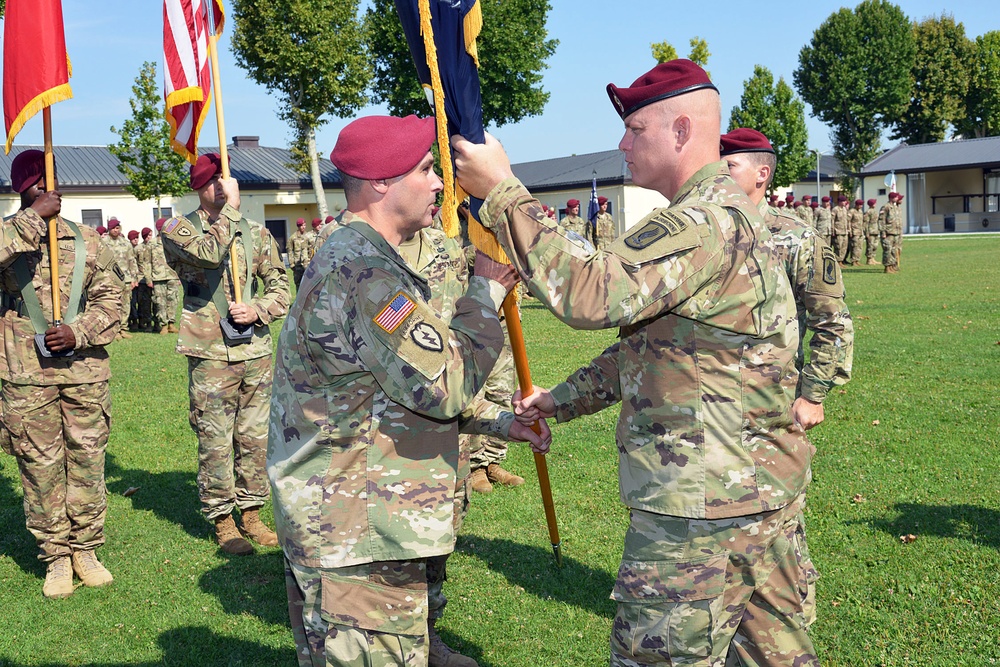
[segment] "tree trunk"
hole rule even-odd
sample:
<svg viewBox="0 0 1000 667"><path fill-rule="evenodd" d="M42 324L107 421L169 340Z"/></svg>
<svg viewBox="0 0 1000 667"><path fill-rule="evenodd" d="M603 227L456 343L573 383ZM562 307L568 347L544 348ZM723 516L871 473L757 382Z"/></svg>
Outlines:
<svg viewBox="0 0 1000 667"><path fill-rule="evenodd" d="M309 156L311 177L318 208L318 215L321 219L325 219L328 214L328 210L319 167L319 161L317 153L315 135L315 128L310 126L306 129L307 143L307 147Z"/></svg>

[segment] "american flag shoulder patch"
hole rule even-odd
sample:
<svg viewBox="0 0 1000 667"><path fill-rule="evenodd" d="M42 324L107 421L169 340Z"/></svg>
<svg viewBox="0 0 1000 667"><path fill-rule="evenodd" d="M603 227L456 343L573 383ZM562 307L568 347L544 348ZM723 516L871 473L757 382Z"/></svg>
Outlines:
<svg viewBox="0 0 1000 667"><path fill-rule="evenodd" d="M382 329L388 333L393 333L406 319L416 308L416 304L405 293L401 292L394 297L392 301L381 310L372 320Z"/></svg>

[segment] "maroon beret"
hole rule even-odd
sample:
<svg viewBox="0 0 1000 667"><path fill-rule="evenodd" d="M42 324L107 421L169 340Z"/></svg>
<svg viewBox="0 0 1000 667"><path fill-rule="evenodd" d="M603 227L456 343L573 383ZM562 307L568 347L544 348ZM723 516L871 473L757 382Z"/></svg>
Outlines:
<svg viewBox="0 0 1000 667"><path fill-rule="evenodd" d="M44 174L44 152L33 149L22 151L12 160L10 177L13 191L21 193L37 183Z"/></svg>
<svg viewBox="0 0 1000 667"><path fill-rule="evenodd" d="M779 200L776 205L777 205L778 208L784 208L785 206L785 201L781 200Z"/></svg>
<svg viewBox="0 0 1000 667"><path fill-rule="evenodd" d="M900 193L896 193L896 195L897 201L901 201L904 197L904 195Z"/></svg>
<svg viewBox="0 0 1000 667"><path fill-rule="evenodd" d="M139 236L139 232L135 230L130 230L127 235L128 240L137 239Z"/></svg>
<svg viewBox="0 0 1000 667"><path fill-rule="evenodd" d="M806 202L811 200L811 195L807 194L804 194L802 198L803 202Z"/></svg>
<svg viewBox="0 0 1000 667"><path fill-rule="evenodd" d="M221 161L221 157L216 153L210 153L199 156L195 164L190 167L190 186L192 190L198 190L205 186L215 174L220 174L222 170Z"/></svg>
<svg viewBox="0 0 1000 667"><path fill-rule="evenodd" d="M152 229L149 228L149 227L145 227L141 230L141 234L143 238L144 239L148 238L152 233Z"/></svg>
<svg viewBox="0 0 1000 667"><path fill-rule="evenodd" d="M158 219L155 221L154 226L157 232L160 232L167 219L162 217Z"/></svg>
<svg viewBox="0 0 1000 667"><path fill-rule="evenodd" d="M410 172L426 155L437 137L434 118L420 118L413 114L403 118L391 116L368 116L352 121L340 133L330 157L331 162L344 174L364 180L375 180L395 177Z"/></svg>
<svg viewBox="0 0 1000 667"><path fill-rule="evenodd" d="M329 223L335 220L334 216L330 215L329 215L324 219L324 223Z"/></svg>
<svg viewBox="0 0 1000 667"><path fill-rule="evenodd" d="M303 218L298 218L296 221L296 225L299 226L305 225L305 219Z"/></svg>
<svg viewBox="0 0 1000 667"><path fill-rule="evenodd" d="M94 229L98 234L103 235L107 233L107 229L103 226L98 226Z"/></svg>
<svg viewBox="0 0 1000 667"><path fill-rule="evenodd" d="M597 199L599 205L601 205L605 204L608 200L608 198L603 196L599 196Z"/></svg>
<svg viewBox="0 0 1000 667"><path fill-rule="evenodd" d="M849 198L847 196L841 195L838 198L838 202L848 202L849 200Z"/></svg>
<svg viewBox="0 0 1000 667"><path fill-rule="evenodd" d="M621 88L609 83L607 87L608 95L620 116L624 119L642 107L663 100L702 89L718 90L712 83L707 74L698 64L686 59L676 59L658 65L638 78L628 87Z"/></svg>
<svg viewBox="0 0 1000 667"><path fill-rule="evenodd" d="M789 203L794 202L795 198L793 194L787 194L785 198L785 201Z"/></svg>
<svg viewBox="0 0 1000 667"><path fill-rule="evenodd" d="M863 201L862 199L856 199L854 203L856 207L857 206L862 206L864 202Z"/></svg>
<svg viewBox="0 0 1000 667"><path fill-rule="evenodd" d="M777 201L778 199L778 195L776 194L771 194L770 196L770 200L773 201Z"/></svg>
<svg viewBox="0 0 1000 667"><path fill-rule="evenodd" d="M756 130L749 128L739 128L720 136L721 157L735 153L756 152L764 152L775 153L773 147L765 135Z"/></svg>
<svg viewBox="0 0 1000 667"><path fill-rule="evenodd" d="M108 231L109 231L120 226L120 223L118 219L113 216L108 222L106 227Z"/></svg>
<svg viewBox="0 0 1000 667"><path fill-rule="evenodd" d="M822 202L826 203L831 201L830 197L828 196L823 196L822 198Z"/></svg>
<svg viewBox="0 0 1000 667"><path fill-rule="evenodd" d="M567 208L568 208L580 205L580 201L576 199L569 199L566 204Z"/></svg>
<svg viewBox="0 0 1000 667"><path fill-rule="evenodd" d="M815 201L812 201L810 205L810 207L814 209L819 207L819 203Z"/></svg>
<svg viewBox="0 0 1000 667"><path fill-rule="evenodd" d="M877 202L877 200L873 198L867 200L867 204L870 206L874 206Z"/></svg>
<svg viewBox="0 0 1000 667"><path fill-rule="evenodd" d="M318 218L314 218L311 223L313 228L315 229L319 227L322 223L322 219Z"/></svg>
<svg viewBox="0 0 1000 667"><path fill-rule="evenodd" d="M802 205L802 202L796 201L795 201L793 205L793 208L797 209L798 208Z"/></svg>

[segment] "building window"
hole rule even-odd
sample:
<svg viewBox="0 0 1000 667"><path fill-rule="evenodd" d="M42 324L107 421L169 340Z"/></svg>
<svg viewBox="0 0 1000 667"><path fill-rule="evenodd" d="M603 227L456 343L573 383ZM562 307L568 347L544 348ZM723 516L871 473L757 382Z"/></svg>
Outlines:
<svg viewBox="0 0 1000 667"><path fill-rule="evenodd" d="M168 219L172 217L172 207L163 207L159 208L153 207L153 220L155 221L161 218Z"/></svg>
<svg viewBox="0 0 1000 667"><path fill-rule="evenodd" d="M881 196L885 196L886 194L886 188L879 188L878 191L878 195Z"/></svg>
<svg viewBox="0 0 1000 667"><path fill-rule="evenodd" d="M95 228L103 225L103 215L101 209L83 209L81 212L83 224L92 228Z"/></svg>

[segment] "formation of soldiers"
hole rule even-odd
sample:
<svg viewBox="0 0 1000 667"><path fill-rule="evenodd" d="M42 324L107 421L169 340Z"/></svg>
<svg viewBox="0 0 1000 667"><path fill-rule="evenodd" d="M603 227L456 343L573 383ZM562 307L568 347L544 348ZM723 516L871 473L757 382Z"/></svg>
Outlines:
<svg viewBox="0 0 1000 667"><path fill-rule="evenodd" d="M298 288L306 268L314 255L325 239L321 234L323 230L330 226L336 219L332 216L327 216L325 220L318 218L312 220L311 229L306 230L306 222L304 218L298 218L296 222L296 230L289 238L286 246L289 264L293 271L294 285Z"/></svg>
<svg viewBox="0 0 1000 667"><path fill-rule="evenodd" d="M565 209L566 214L559 222L566 230L589 242L593 247L599 250L607 250L617 237L617 230L614 218L608 210L609 206L609 198L602 196L597 196L598 212L592 223L580 216L580 201L576 199L568 199ZM551 218L555 218L555 209L546 207L545 212Z"/></svg>

